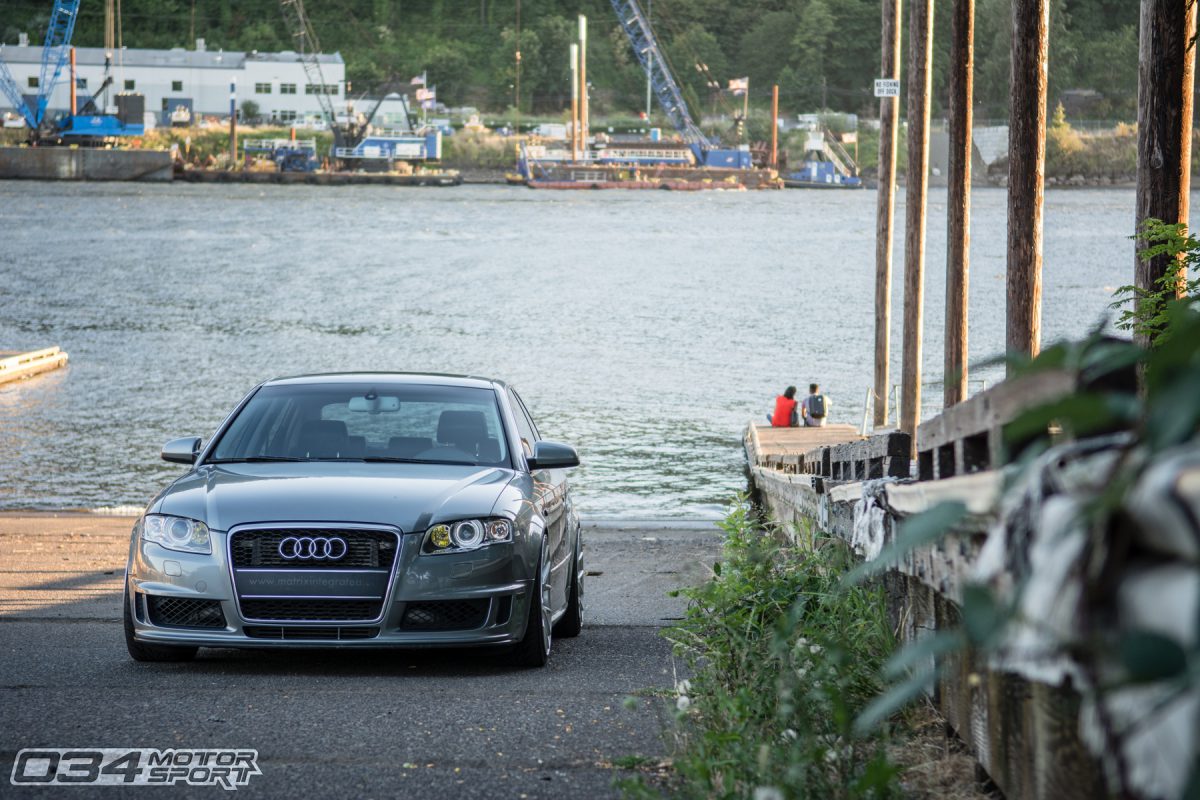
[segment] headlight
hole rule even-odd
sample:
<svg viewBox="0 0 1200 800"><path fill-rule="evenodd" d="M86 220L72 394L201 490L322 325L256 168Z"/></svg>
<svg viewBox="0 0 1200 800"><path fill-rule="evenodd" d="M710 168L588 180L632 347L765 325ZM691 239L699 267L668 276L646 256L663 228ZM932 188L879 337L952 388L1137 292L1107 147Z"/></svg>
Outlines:
<svg viewBox="0 0 1200 800"><path fill-rule="evenodd" d="M446 553L471 551L490 544L508 542L512 541L512 523L505 519L468 519L458 521L438 524L428 529L422 549L426 553Z"/></svg>
<svg viewBox="0 0 1200 800"><path fill-rule="evenodd" d="M209 531L205 523L190 519L168 515L148 514L142 518L142 538L168 549L186 552L211 554L211 545Z"/></svg>

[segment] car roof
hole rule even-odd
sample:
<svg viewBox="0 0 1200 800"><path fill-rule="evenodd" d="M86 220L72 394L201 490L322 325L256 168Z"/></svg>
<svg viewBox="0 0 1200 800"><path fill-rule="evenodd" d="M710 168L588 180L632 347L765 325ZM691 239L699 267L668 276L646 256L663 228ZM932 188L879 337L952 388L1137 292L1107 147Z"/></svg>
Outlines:
<svg viewBox="0 0 1200 800"><path fill-rule="evenodd" d="M364 371L360 372L321 373L279 377L266 381L263 385L303 385L369 382L379 384L432 385L480 388L507 387L505 382L487 377L453 374L379 371L377 372Z"/></svg>

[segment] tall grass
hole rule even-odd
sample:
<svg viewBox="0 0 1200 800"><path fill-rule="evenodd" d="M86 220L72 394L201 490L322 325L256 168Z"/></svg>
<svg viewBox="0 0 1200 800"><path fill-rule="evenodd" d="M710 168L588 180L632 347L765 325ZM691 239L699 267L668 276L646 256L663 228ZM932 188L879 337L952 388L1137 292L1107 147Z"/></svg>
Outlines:
<svg viewBox="0 0 1200 800"><path fill-rule="evenodd" d="M709 582L684 592L690 602L686 618L665 633L692 675L677 687L672 796L688 798L756 797L881 798L899 795L897 769L886 759L884 733L855 735L852 724L859 711L881 691L880 668L894 646L881 591L876 588L841 588L841 577L853 564L843 543L807 533L812 548L785 547L755 523L747 503L739 501L722 524L727 536L722 559ZM652 791L637 779L623 782L627 794L634 796Z"/></svg>

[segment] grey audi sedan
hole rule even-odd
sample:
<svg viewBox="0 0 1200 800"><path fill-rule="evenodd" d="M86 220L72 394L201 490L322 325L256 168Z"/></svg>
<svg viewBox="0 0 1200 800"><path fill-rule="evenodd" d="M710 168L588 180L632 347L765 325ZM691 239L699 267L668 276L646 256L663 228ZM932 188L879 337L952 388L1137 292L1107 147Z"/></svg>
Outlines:
<svg viewBox="0 0 1200 800"><path fill-rule="evenodd" d="M519 666L544 666L554 637L577 636L582 628L584 567L580 525L569 494L565 471L580 462L573 447L543 439L518 394L503 382L473 377L396 373L304 375L272 380L253 388L205 445L196 436L167 442L161 458L191 467L157 496L133 528L127 568L124 622L128 653L138 661L188 660L202 647L503 647Z"/></svg>

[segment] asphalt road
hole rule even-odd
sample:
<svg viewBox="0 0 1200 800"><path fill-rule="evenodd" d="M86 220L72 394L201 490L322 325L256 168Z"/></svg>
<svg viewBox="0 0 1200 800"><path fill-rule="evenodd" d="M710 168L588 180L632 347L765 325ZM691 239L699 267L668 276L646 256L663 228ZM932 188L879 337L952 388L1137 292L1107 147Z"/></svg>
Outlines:
<svg viewBox="0 0 1200 800"><path fill-rule="evenodd" d="M667 597L668 590L703 579L720 548L717 530L598 526L587 529L587 627L578 639L556 641L548 668L521 671L476 651L286 652L204 650L193 664L135 664L125 653L120 618L120 593L130 518L0 514L0 797L111 796L122 789L12 786L9 782L14 758L22 747L256 748L261 773L236 792L238 797L475 798L594 798L615 796L613 758L664 755L665 701L648 690L673 687L676 667L659 627L683 613L683 601ZM217 787L136 788L132 793L214 797L224 792ZM624 707L629 696L638 698L633 709Z"/></svg>

